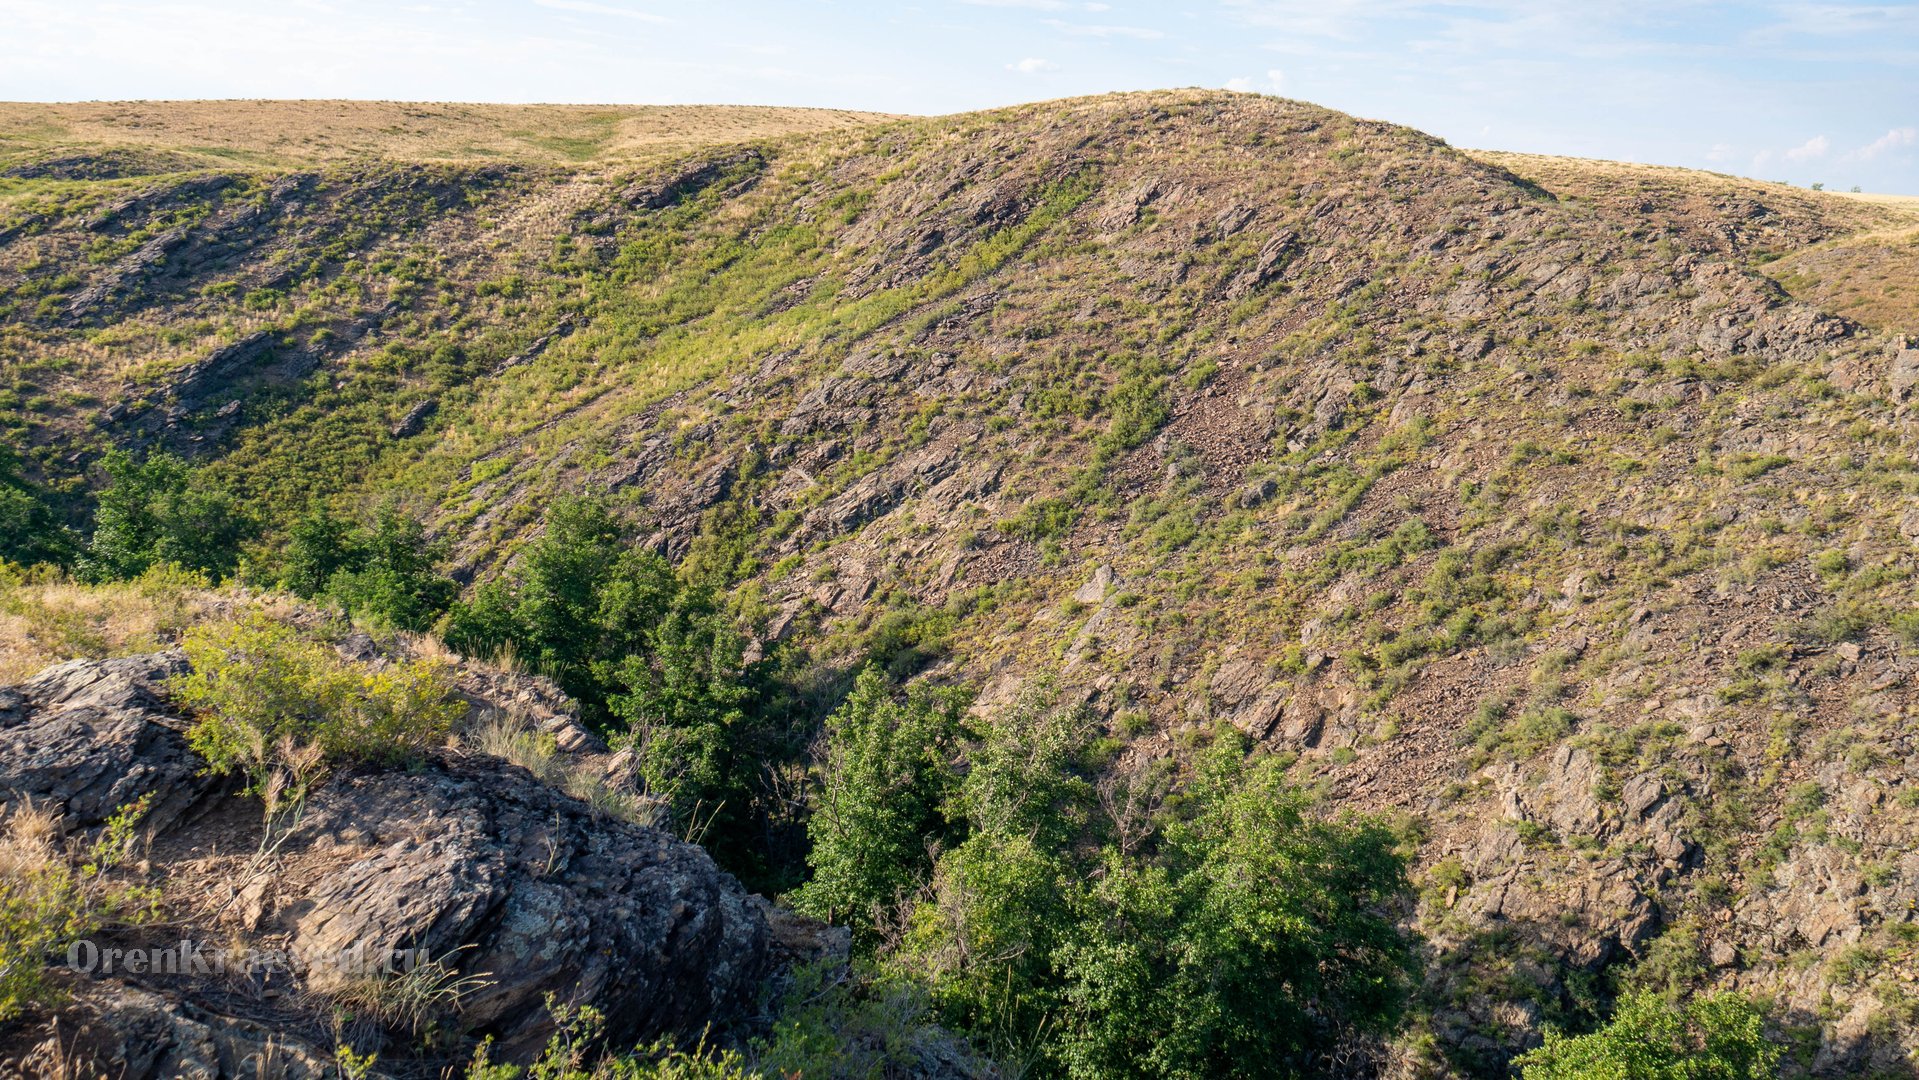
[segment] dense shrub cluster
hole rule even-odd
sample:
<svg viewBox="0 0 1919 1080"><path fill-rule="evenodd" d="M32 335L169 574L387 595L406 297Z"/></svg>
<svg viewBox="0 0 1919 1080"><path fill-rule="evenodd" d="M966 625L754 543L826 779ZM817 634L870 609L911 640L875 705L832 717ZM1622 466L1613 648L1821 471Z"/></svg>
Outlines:
<svg viewBox="0 0 1919 1080"><path fill-rule="evenodd" d="M26 566L44 563L65 564L73 556L73 540L55 513L45 492L22 477L18 457L8 448L0 446L0 560Z"/></svg>
<svg viewBox="0 0 1919 1080"><path fill-rule="evenodd" d="M900 700L870 671L826 726L817 806L811 821L813 879L795 895L802 908L852 924L880 966L923 980L947 1019L1042 1074L1078 1077L1188 1077L1298 1074L1342 1035L1388 1028L1404 1005L1415 969L1411 946L1394 925L1391 908L1407 886L1397 838L1375 821L1326 819L1286 782L1277 761L1250 755L1236 737L1223 736L1177 792L1161 777L1134 775L1132 793L1094 784L1099 744L1088 716L1040 686L970 736L961 734L954 704L919 692Z"/></svg>
<svg viewBox="0 0 1919 1080"><path fill-rule="evenodd" d="M1676 1003L1650 991L1624 997L1610 1021L1598 1031L1574 1037L1548 1031L1544 1045L1517 1060L1525 1080L1767 1080L1778 1075L1781 1048L1765 1039L1765 1016L1747 997L1731 992L1703 995Z"/></svg>
<svg viewBox="0 0 1919 1080"><path fill-rule="evenodd" d="M109 484L99 495L92 538L81 561L82 569L95 580L136 577L155 564L169 563L217 577L230 575L238 564L242 543L257 533L257 525L227 495L177 458L157 452L140 461L122 451L112 451L101 462Z"/></svg>
<svg viewBox="0 0 1919 1080"><path fill-rule="evenodd" d="M458 595L458 584L437 571L446 554L444 541L429 540L421 523L388 504L378 510L370 526L358 526L317 507L290 529L282 560L280 585L301 596L334 600L349 614L373 623L416 632L429 631Z"/></svg>
<svg viewBox="0 0 1919 1080"><path fill-rule="evenodd" d="M746 641L712 589L686 581L663 557L635 546L626 526L602 501L590 497L559 500L549 510L543 534L522 551L509 572L478 587L470 601L453 604L442 630L449 645L468 655L512 659L555 680L582 705L583 716L633 752L647 793L665 800L683 833L701 838L727 867L758 883L788 875L767 837L779 830L774 819L789 813L767 789L767 767L798 756L806 737L783 708L779 688L745 661Z"/></svg>

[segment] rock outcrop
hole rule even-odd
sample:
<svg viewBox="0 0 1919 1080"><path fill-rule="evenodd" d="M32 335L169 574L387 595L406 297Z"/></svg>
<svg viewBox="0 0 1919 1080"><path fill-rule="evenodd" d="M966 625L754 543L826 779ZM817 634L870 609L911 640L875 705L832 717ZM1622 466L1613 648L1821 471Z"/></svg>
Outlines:
<svg viewBox="0 0 1919 1080"><path fill-rule="evenodd" d="M133 1078L248 1076L266 1053L290 1076L323 1076L340 1034L329 1029L330 1005L372 980L431 963L453 1030L496 1038L498 1058L527 1058L544 1046L554 1029L545 998L600 1010L611 1046L723 1028L750 1010L769 974L818 935L746 891L700 849L659 831L611 819L498 759L448 749L408 770L339 770L309 796L302 812L270 837L262 834L259 803L206 772L187 740L188 723L168 708L163 681L186 668L179 654L63 663L0 693L0 814L35 806L79 839L126 805L152 798L143 825L148 852L131 878L162 887L165 927L133 926L102 937L98 947L167 948L185 939L212 957L250 950L255 960L209 973L72 974L73 1001L63 1011L66 1053L93 1057L108 1074ZM484 707L533 715L554 729L567 719L543 684L519 689L498 675L462 679L461 692ZM52 1053L30 1038L0 1056L29 1062ZM379 1051L382 1035L367 1028L345 1036Z"/></svg>

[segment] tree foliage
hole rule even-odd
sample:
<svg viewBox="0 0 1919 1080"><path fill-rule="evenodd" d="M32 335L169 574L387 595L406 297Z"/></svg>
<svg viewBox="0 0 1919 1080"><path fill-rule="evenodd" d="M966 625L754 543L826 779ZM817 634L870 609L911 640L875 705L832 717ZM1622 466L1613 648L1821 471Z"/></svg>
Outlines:
<svg viewBox="0 0 1919 1080"><path fill-rule="evenodd" d="M513 657L552 679L582 704L583 716L633 752L648 793L665 799L685 831L698 833L731 870L752 873L760 859L755 827L766 823L763 767L789 754L790 736L757 698L759 682L745 664L745 640L710 588L685 581L661 555L633 546L622 520L598 497L560 499L549 509L543 534L528 546L508 573L479 587L470 602L453 604L444 630L450 646L470 654Z"/></svg>
<svg viewBox="0 0 1919 1080"><path fill-rule="evenodd" d="M1030 1060L1046 1076L1180 1078L1303 1075L1337 1040L1354 1033L1388 1031L1401 1015L1417 969L1411 944L1397 929L1391 908L1407 888L1404 858L1390 829L1365 818L1327 818L1286 781L1280 762L1248 755L1238 738L1224 735L1157 821L1150 842L1126 847L1099 840L1114 834L1087 777L1101 748L1082 710L1064 707L1043 687L992 724L971 747L953 806L967 837L937 860L928 897L915 910L892 963L927 976L952 1022L986 1036L999 1051Z"/></svg>
<svg viewBox="0 0 1919 1080"><path fill-rule="evenodd" d="M101 460L109 485L100 493L93 532L81 566L95 580L136 577L157 563L170 563L218 577L229 575L236 567L242 542L254 536L256 525L225 493L209 485L202 476L177 457L157 452L141 461L122 451L111 451Z"/></svg>
<svg viewBox="0 0 1919 1080"><path fill-rule="evenodd" d="M43 563L66 564L74 554L72 539L60 522L45 492L21 476L19 458L8 448L0 447L0 560L28 566Z"/></svg>
<svg viewBox="0 0 1919 1080"><path fill-rule="evenodd" d="M957 784L953 763L959 731L960 697L917 688L904 697L898 695L877 666L861 671L851 694L825 723L818 765L819 788L808 824L810 881L791 898L798 909L830 922L852 925L864 944L870 942L885 909L906 900L931 873L931 848L946 832L942 810Z"/></svg>
<svg viewBox="0 0 1919 1080"><path fill-rule="evenodd" d="M282 564L281 585L302 596L334 600L350 614L381 625L417 632L428 631L457 597L458 585L437 571L446 554L446 543L428 538L422 523L390 503L381 505L369 526L359 527L318 507L291 528Z"/></svg>
<svg viewBox="0 0 1919 1080"><path fill-rule="evenodd" d="M1549 1030L1543 1046L1517 1059L1525 1080L1766 1080L1776 1076L1782 1049L1765 1038L1763 1014L1750 999L1731 991L1693 997L1677 1003L1653 992L1643 991L1622 998L1611 1020L1598 1031L1576 1037Z"/></svg>

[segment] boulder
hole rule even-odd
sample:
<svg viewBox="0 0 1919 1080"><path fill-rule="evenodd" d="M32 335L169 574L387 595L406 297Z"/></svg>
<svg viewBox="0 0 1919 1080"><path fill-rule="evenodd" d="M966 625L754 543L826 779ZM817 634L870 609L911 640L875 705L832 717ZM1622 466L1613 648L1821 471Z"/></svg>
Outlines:
<svg viewBox="0 0 1919 1080"><path fill-rule="evenodd" d="M383 957L441 964L462 986L456 1020L461 1031L493 1035L502 1058L523 1060L537 1053L554 1031L545 996L602 1011L611 1045L634 1045L667 1034L693 1038L749 1015L768 977L797 952L844 955L830 932L773 931L774 909L720 869L703 850L661 831L614 819L497 758L440 750L408 769L336 769L311 795L283 837L256 843L260 806L204 772L186 739L187 722L167 708L164 679L187 668L179 653L61 664L0 695L0 810L31 804L52 809L68 832L95 828L120 807L152 795L150 883L163 889L169 939L223 942L285 953L293 991L235 1004L231 979L199 972L148 978L137 994L104 974L81 977L86 1022L104 1060L126 1076L240 1076L228 1043L247 1038L243 1022L269 1017L293 1031L326 1012L328 995L375 972Z"/></svg>

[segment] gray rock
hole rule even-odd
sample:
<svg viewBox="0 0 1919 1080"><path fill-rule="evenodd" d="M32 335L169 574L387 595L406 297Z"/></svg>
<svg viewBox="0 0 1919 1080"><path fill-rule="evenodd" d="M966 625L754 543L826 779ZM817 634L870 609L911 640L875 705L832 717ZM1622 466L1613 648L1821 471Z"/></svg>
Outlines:
<svg viewBox="0 0 1919 1080"><path fill-rule="evenodd" d="M701 849L656 830L610 818L511 765L486 757L437 752L411 770L336 769L308 798L303 814L275 850L264 888L247 891L238 929L247 945L288 943L303 1007L325 1011L325 994L368 972L362 964L400 949L444 964L471 983L457 1015L462 1030L493 1033L503 1057L525 1059L543 1046L554 1030L543 1000L550 993L603 1011L612 1045L632 1045L668 1033L690 1038L748 1015L769 975L795 954L834 954L834 935L789 915L776 941L770 904L748 893ZM59 665L0 695L0 806L28 801L55 809L69 831L96 825L120 807L151 793L157 802L143 825L154 833L154 849L191 862L230 852L235 821L258 820L258 805L208 777L185 741L186 722L166 709L163 679L186 668L181 655L165 654ZM147 993L122 992L105 976L83 981L102 1059L127 1076L240 1076L228 986L216 976L179 976ZM174 915L187 921L167 933L200 940L229 940L235 923L175 898Z"/></svg>

